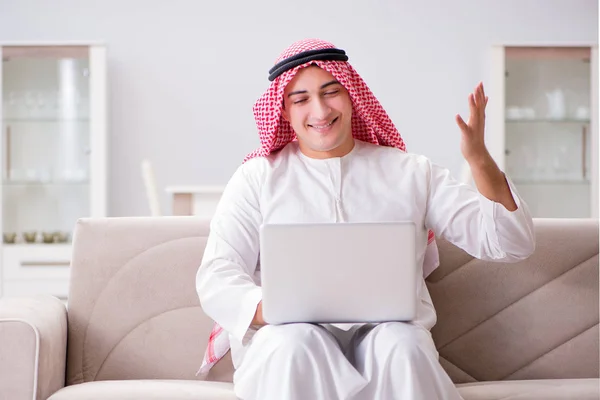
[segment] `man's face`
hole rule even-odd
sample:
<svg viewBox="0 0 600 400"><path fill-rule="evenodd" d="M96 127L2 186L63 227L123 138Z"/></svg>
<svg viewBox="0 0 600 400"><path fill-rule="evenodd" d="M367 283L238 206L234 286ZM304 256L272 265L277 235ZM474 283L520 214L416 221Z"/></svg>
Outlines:
<svg viewBox="0 0 600 400"><path fill-rule="evenodd" d="M299 70L287 86L284 92L284 104L283 117L290 123L298 138L300 149L307 156L319 159L344 156L350 152L354 145L351 128L352 104L350 97L346 89L328 72L316 66L310 66Z"/></svg>

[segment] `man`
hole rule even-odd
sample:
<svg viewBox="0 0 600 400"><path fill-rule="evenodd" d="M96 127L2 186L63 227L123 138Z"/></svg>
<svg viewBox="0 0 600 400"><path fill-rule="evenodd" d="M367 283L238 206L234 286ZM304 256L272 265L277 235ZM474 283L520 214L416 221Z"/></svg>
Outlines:
<svg viewBox="0 0 600 400"><path fill-rule="evenodd" d="M282 54L270 74L271 86L253 107L262 144L233 175L225 190L212 222L204 257L197 275L197 289L204 311L228 333L235 368L234 383L236 396L245 400L316 399L461 399L459 393L441 366L429 331L436 322L435 310L423 278L423 266L431 256L430 229L476 257L491 260L516 261L528 257L535 249L532 220L525 204L490 156L484 144L484 116L487 100L481 83L469 97L470 115L467 123L457 114L457 122L462 133L461 150L470 167L478 191L454 181L448 172L421 156L405 153L402 139L379 103L347 61L346 53L329 43L318 40L305 40L294 44ZM259 260L259 226L264 223L391 221L414 221L417 227L418 301L417 317L410 323L393 322L358 326L346 332L330 325L296 324L266 327L262 315ZM214 348L210 347L207 354L214 362L223 352L213 358Z"/></svg>

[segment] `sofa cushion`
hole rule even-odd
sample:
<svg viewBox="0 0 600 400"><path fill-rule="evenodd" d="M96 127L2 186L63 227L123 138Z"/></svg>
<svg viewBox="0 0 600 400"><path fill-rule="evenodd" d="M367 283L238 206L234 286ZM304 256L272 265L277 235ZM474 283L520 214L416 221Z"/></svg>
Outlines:
<svg viewBox="0 0 600 400"><path fill-rule="evenodd" d="M596 400L600 398L600 379L550 379L544 380L504 381L470 383L457 385L462 396L466 400L560 400L568 399L587 400Z"/></svg>
<svg viewBox="0 0 600 400"><path fill-rule="evenodd" d="M199 380L195 375L200 366L213 323L201 310L195 287L195 276L201 261L209 229L209 222L195 217L127 217L118 218L82 219L78 221L74 237L68 317L67 385L95 381L152 379Z"/></svg>
<svg viewBox="0 0 600 400"><path fill-rule="evenodd" d="M123 381L99 381L73 385L60 390L47 400L132 400L143 399L156 400L160 399L179 400L235 400L232 383L175 380L125 380ZM600 379L559 379L552 380L507 381L470 383L457 385L464 400L556 400L560 399L597 400L600 396Z"/></svg>
<svg viewBox="0 0 600 400"><path fill-rule="evenodd" d="M526 260L513 264L497 263L475 259L467 253L442 239L438 240L440 259L440 266L427 280L429 290L438 315L438 321L431 331L445 368L455 383L491 381L570 378L575 379L598 378L599 374L599 269L599 227L597 219L535 219L536 249L534 254Z"/></svg>
<svg viewBox="0 0 600 400"><path fill-rule="evenodd" d="M152 400L236 400L231 383L177 380L124 380L120 381L100 381L78 384L66 387L53 394L48 400L137 400L141 399Z"/></svg>

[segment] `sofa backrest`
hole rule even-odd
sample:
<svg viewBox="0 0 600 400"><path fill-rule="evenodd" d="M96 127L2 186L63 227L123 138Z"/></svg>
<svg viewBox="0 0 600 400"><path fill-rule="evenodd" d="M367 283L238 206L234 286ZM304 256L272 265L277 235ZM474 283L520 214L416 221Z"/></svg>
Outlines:
<svg viewBox="0 0 600 400"><path fill-rule="evenodd" d="M537 250L531 258L518 264L495 264L476 260L447 242L439 241L441 266L427 280L438 314L438 322L432 332L440 353L440 360L455 382L491 380L568 377L598 377L598 220L536 220ZM67 373L67 385L98 380L127 379L198 379L195 374L200 365L212 324L201 310L195 290L195 275L201 260L208 232L208 222L194 217L135 217L125 218L81 219L75 230L68 312L69 323ZM231 360L227 357L218 364L207 378L213 380L232 380Z"/></svg>
<svg viewBox="0 0 600 400"><path fill-rule="evenodd" d="M599 378L599 234L598 220L586 219L535 219L536 251L527 260L513 264L486 262L475 259L446 241L439 241L440 267L426 280L438 315L438 321L432 332L443 365L455 382L560 378Z"/></svg>
<svg viewBox="0 0 600 400"><path fill-rule="evenodd" d="M181 379L194 379L202 358L205 344L211 329L210 322L201 310L195 290L195 275L201 260L208 233L208 223L193 217L140 217L131 218L81 219L75 228L68 307L67 385L100 380L150 378Z"/></svg>

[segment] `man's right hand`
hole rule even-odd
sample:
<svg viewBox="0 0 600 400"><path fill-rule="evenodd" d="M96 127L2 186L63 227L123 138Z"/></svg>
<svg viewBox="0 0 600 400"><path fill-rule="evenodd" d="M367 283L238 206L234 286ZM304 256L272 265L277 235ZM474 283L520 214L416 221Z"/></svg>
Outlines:
<svg viewBox="0 0 600 400"><path fill-rule="evenodd" d="M256 325L261 326L266 325L266 324L263 318L262 309L262 301L260 301L257 307L257 308L256 312L252 321L252 325Z"/></svg>

